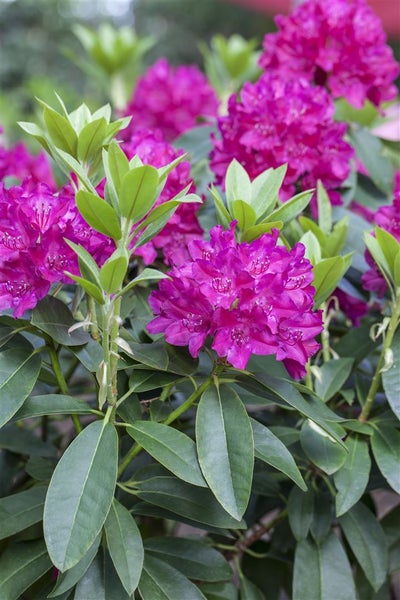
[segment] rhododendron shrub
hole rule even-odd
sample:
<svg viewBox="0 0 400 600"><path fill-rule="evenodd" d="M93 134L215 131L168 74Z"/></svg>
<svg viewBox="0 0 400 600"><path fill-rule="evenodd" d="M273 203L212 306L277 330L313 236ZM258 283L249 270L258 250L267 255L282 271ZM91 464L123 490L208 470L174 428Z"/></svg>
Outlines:
<svg viewBox="0 0 400 600"><path fill-rule="evenodd" d="M157 61L137 83L128 117L114 118L120 111L120 102L91 111L85 102L71 111L57 95L58 109L42 101L39 122L19 125L42 146L47 155L28 152L25 140L0 150L0 600L59 598L65 600L239 600L355 600L394 597L393 575L398 567L400 370L400 216L397 140L376 137L388 123L383 110L365 126L365 116L342 102L336 111L337 95L359 106L366 98L378 105L392 97L397 69L374 16L362 1L304 2L289 17L278 19L279 31L265 38L260 79L242 84L258 56L253 42L218 41L206 55L208 72L235 76L222 92L222 106L200 69ZM97 33L80 30L91 58L109 75L111 100L128 69L127 58L145 47L124 29L117 33L107 26ZM237 90L223 115L226 89Z"/></svg>

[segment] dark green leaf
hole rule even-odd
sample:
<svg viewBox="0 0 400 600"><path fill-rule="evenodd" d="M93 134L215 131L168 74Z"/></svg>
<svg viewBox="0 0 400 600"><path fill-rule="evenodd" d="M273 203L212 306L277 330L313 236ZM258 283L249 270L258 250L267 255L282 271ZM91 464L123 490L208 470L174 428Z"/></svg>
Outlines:
<svg viewBox="0 0 400 600"><path fill-rule="evenodd" d="M351 508L347 513L339 518L339 523L347 540L363 571L375 591L379 589L386 579L388 568L388 550L384 532L381 527L376 518L366 506L359 502Z"/></svg>
<svg viewBox="0 0 400 600"><path fill-rule="evenodd" d="M393 355L393 362L389 369L384 371L382 374L382 383L389 403L393 411L400 420L400 329L398 329L395 334L392 343L391 348Z"/></svg>
<svg viewBox="0 0 400 600"><path fill-rule="evenodd" d="M302 491L296 487L293 487L288 498L288 516L291 529L296 539L300 541L306 538L310 529L313 520L314 508L314 495L312 489L305 492Z"/></svg>
<svg viewBox="0 0 400 600"><path fill-rule="evenodd" d="M257 586L243 575L240 575L240 596L241 600L265 600L264 594L261 591Z"/></svg>
<svg viewBox="0 0 400 600"><path fill-rule="evenodd" d="M44 534L49 553L55 565L62 571L71 568L84 556L93 543L102 527L108 513L114 492L117 474L118 438L115 429L111 424L99 420L87 426L75 439L63 455L56 468L50 483L44 510Z"/></svg>
<svg viewBox="0 0 400 600"><path fill-rule="evenodd" d="M0 557L0 598L6 600L20 600L24 591L47 572L52 566L43 540L12 544L7 547Z"/></svg>
<svg viewBox="0 0 400 600"><path fill-rule="evenodd" d="M232 583L228 582L229 583L211 583L203 584L199 586L201 590L204 594L207 600L237 600L238 596L236 587Z"/></svg>
<svg viewBox="0 0 400 600"><path fill-rule="evenodd" d="M27 490L0 499L0 539L3 539L23 530L32 525L42 520L44 503L47 488L44 486L36 486Z"/></svg>
<svg viewBox="0 0 400 600"><path fill-rule="evenodd" d="M192 439L185 434L169 426L160 423L149 421L137 421L127 427L128 433L152 456L165 467L181 479L196 486L207 487L200 468L196 452L196 446Z"/></svg>
<svg viewBox="0 0 400 600"><path fill-rule="evenodd" d="M319 489L317 494L314 497L314 506L313 519L310 530L312 536L316 543L321 543L326 537L331 530L333 518L332 501L332 497L330 492L325 492Z"/></svg>
<svg viewBox="0 0 400 600"><path fill-rule="evenodd" d="M191 582L182 574L177 570L168 564L150 555L146 555L142 575L139 584L139 590L142 600L176 600L180 599L195 600L206 600L200 589Z"/></svg>
<svg viewBox="0 0 400 600"><path fill-rule="evenodd" d="M33 311L31 321L34 326L46 333L57 343L67 346L78 346L87 343L90 339L89 334L80 330L76 330L70 333L68 331L76 322L67 306L63 302L52 296L48 296L39 301Z"/></svg>
<svg viewBox="0 0 400 600"><path fill-rule="evenodd" d="M371 438L371 445L373 454L379 469L392 488L398 493L400 493L400 471L399 467L400 461L400 432L394 428L387 426L381 425L378 430L376 427Z"/></svg>
<svg viewBox="0 0 400 600"><path fill-rule="evenodd" d="M373 181L378 188L387 194L392 194L393 176L393 168L388 159L382 156L383 148L381 141L374 135L364 128L357 128L353 126L349 131L350 139L358 155Z"/></svg>
<svg viewBox="0 0 400 600"><path fill-rule="evenodd" d="M254 459L254 446L252 430L248 415L237 393L232 389L224 385L219 387L211 386L204 392L199 402L196 419L196 436L199 461L204 476L209 486L225 510L238 520L242 517L247 507L250 494Z"/></svg>
<svg viewBox="0 0 400 600"><path fill-rule="evenodd" d="M368 444L362 437L350 435L346 440L346 445L349 451L345 461L341 468L334 473L334 482L337 490L336 499L336 512L337 516L345 514L362 496L368 483L371 464L368 448Z"/></svg>
<svg viewBox="0 0 400 600"><path fill-rule="evenodd" d="M293 600L356 600L356 594L350 564L343 548L335 534L331 533L319 546L312 541L304 540L298 543L295 554L293 586Z"/></svg>
<svg viewBox="0 0 400 600"><path fill-rule="evenodd" d="M57 454L57 448L50 442L43 442L34 432L18 427L14 422L13 424L7 425L0 429L0 448L4 448L10 451L24 455L40 456L47 457L55 457Z"/></svg>
<svg viewBox="0 0 400 600"><path fill-rule="evenodd" d="M115 240L121 239L121 230L119 220L114 208L103 199L95 194L81 189L76 195L76 201L79 211L87 223L94 229Z"/></svg>
<svg viewBox="0 0 400 600"><path fill-rule="evenodd" d="M304 492L308 489L293 458L291 454L283 443L265 426L253 419L250 419L254 438L254 443L255 457L271 465L291 478Z"/></svg>
<svg viewBox="0 0 400 600"><path fill-rule="evenodd" d="M41 359L39 355L35 353L33 348L29 343L26 347L6 348L0 352L0 428L9 421L21 406L33 388L39 375L41 364Z"/></svg>
<svg viewBox="0 0 400 600"><path fill-rule="evenodd" d="M139 489L137 493L138 497L157 506L159 506L193 521L208 524L214 527L238 529L243 527L244 523L235 519L222 508L213 495L210 490L192 485L173 477L155 477L142 481L138 485Z"/></svg>
<svg viewBox="0 0 400 600"><path fill-rule="evenodd" d="M145 541L145 549L147 554L151 554L161 559L177 569L187 577L195 580L212 582L231 579L232 571L229 564L221 554L207 544L201 539L174 537L160 537L150 538Z"/></svg>
<svg viewBox="0 0 400 600"><path fill-rule="evenodd" d="M90 406L84 401L74 397L60 394L50 394L41 396L34 396L27 398L22 406L13 417L13 421L29 418L38 417L46 415L67 414L90 414L91 410Z"/></svg>
<svg viewBox="0 0 400 600"><path fill-rule="evenodd" d="M318 370L315 382L315 391L322 400L327 401L331 399L343 386L350 374L354 361L350 358L339 358L334 360L330 360L324 363Z"/></svg>
<svg viewBox="0 0 400 600"><path fill-rule="evenodd" d="M110 555L120 579L128 595L131 595L137 587L142 570L144 553L142 540L140 532L133 517L125 507L114 499L105 522L105 530L108 547Z"/></svg>
<svg viewBox="0 0 400 600"><path fill-rule="evenodd" d="M344 463L348 454L344 448L340 445L335 440L312 421L308 419L303 424L300 435L300 441L303 449L308 458L319 468L330 475L337 471Z"/></svg>
<svg viewBox="0 0 400 600"><path fill-rule="evenodd" d="M48 596L48 598L57 597L69 590L84 576L97 553L101 539L101 535L98 535L92 546L91 546L87 552L75 566L63 573L59 573L56 585Z"/></svg>
<svg viewBox="0 0 400 600"><path fill-rule="evenodd" d="M157 368L164 371L168 368L168 356L164 342L158 342L142 344L130 341L129 346L130 351L128 355L137 361L153 368ZM127 352L125 346L121 349Z"/></svg>
<svg viewBox="0 0 400 600"><path fill-rule="evenodd" d="M37 456L31 456L25 465L25 472L33 478L39 481L45 481L50 480L55 467L58 461L55 459Z"/></svg>
<svg viewBox="0 0 400 600"><path fill-rule="evenodd" d="M252 384L261 397L265 397L271 400L293 408L319 425L325 431L330 435L341 445L343 445L341 438L345 432L341 427L340 430L334 421L342 420L332 411L317 397L313 395L306 398L303 397L292 382L283 379L279 379L269 374L260 373L256 373L253 377L237 375L237 383L247 389L248 384Z"/></svg>
<svg viewBox="0 0 400 600"><path fill-rule="evenodd" d="M133 392L143 392L159 388L170 385L182 379L182 376L173 373L148 370L142 369L144 370L135 369L132 374L129 383L129 385Z"/></svg>

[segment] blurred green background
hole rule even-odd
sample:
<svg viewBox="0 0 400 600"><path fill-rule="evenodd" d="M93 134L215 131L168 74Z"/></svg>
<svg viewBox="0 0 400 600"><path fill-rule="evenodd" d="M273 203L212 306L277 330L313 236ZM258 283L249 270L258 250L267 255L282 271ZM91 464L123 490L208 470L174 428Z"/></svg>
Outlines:
<svg viewBox="0 0 400 600"><path fill-rule="evenodd" d="M22 137L22 132L16 124L17 120L29 120L36 109L35 95L54 105L54 89L61 95L69 108L73 108L85 99L89 106L97 107L109 99L104 89L96 79L96 73L88 73L82 61L86 53L72 29L77 23L95 29L103 22L109 22L115 27L131 25L139 36L153 35L156 42L143 58L142 68L153 63L159 56L165 56L174 64L202 64L202 57L197 44L202 41L207 43L216 32L228 36L237 32L247 39L256 38L260 44L266 31L274 29L272 18L255 13L237 5L220 0L133 0L0 0L0 124L4 130L3 136L9 144ZM134 83L134 76L132 72L132 88Z"/></svg>

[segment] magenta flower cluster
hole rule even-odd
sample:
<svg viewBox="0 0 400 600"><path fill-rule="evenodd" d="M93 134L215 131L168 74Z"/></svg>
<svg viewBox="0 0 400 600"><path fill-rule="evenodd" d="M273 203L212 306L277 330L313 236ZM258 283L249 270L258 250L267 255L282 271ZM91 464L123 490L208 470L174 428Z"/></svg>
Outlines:
<svg viewBox="0 0 400 600"><path fill-rule="evenodd" d="M196 125L210 119L214 121L217 115L219 103L216 93L208 82L204 74L195 66L187 66L183 65L173 68L165 58L161 58L137 81L132 97L123 114L132 117L130 124L122 133L127 140L138 127L144 127L161 129L166 140L170 141Z"/></svg>
<svg viewBox="0 0 400 600"><path fill-rule="evenodd" d="M256 83L245 83L242 89L240 101L234 95L229 98L227 115L219 118L218 125L221 135L220 139L214 138L214 147L211 157L211 167L215 174L218 182L222 182L229 164L234 157L243 165L252 179L269 167L277 167L288 162L287 172L281 191L281 199L285 200L293 195L298 187L308 189L316 187L317 181L321 180L328 191L333 204L340 204L340 196L336 190L349 175L353 149L344 139L347 124L334 122L334 105L329 95L323 88L311 86L305 78L289 79L283 74L272 72L263 74Z"/></svg>
<svg viewBox="0 0 400 600"><path fill-rule="evenodd" d="M395 176L393 204L382 206L378 209L375 215L375 224L389 233L400 243L400 171L398 171ZM368 250L365 253L365 257L368 264L369 268L362 276L362 281L363 287L367 290L375 292L379 297L383 297L387 289L387 283Z"/></svg>
<svg viewBox="0 0 400 600"><path fill-rule="evenodd" d="M64 240L66 238L85 247L100 264L112 253L112 241L91 229L82 218L77 209L72 188L66 186L56 193L44 183L33 185L29 178L19 186L14 186L7 189L0 183L0 310L12 309L15 317L21 317L27 309L33 308L48 292L52 284L56 282L67 283L71 281L64 271L79 275L76 255Z"/></svg>
<svg viewBox="0 0 400 600"><path fill-rule="evenodd" d="M277 16L275 21L279 31L265 35L263 46L263 52L259 62L260 66L268 71L279 70L285 78L303 77L318 85L325 86L335 98L343 97L355 107L361 108L367 99L377 106L396 97L397 91L393 83L399 72L399 66L394 59L392 49L386 44L386 37L379 19L364 0L309 0L301 3L289 16Z"/></svg>
<svg viewBox="0 0 400 600"><path fill-rule="evenodd" d="M158 252L162 253L165 263L171 265L180 265L188 258L188 244L190 240L203 238L203 231L198 221L197 214L199 203L189 203L180 205L164 227L152 240L136 249L135 253L143 258L144 264L151 264L157 258ZM138 129L126 143L122 144L122 148L129 159L137 154L144 164L160 168L170 163L183 154L183 150L177 150L168 142L164 138L161 130ZM189 191L194 193L196 189L190 175L191 164L187 161L182 161L169 173L166 183L157 201L157 205L169 200L188 186L190 186Z"/></svg>
<svg viewBox="0 0 400 600"><path fill-rule="evenodd" d="M41 152L37 155L32 155L23 142L18 142L13 146L9 148L0 144L0 181L4 181L7 178L19 180L19 183L28 178L33 186L38 183L46 183L51 189L56 189L56 183L55 183L50 163L45 153ZM2 131L0 126L0 133Z"/></svg>
<svg viewBox="0 0 400 600"><path fill-rule="evenodd" d="M192 241L189 245L190 261L168 272L169 279L160 281L158 290L152 292L149 299L150 305L156 316L148 325L148 331L153 334L164 333L168 343L180 346L187 345L192 356L197 357L208 336L212 337L212 347L216 353L237 368L244 369L251 355L264 355L275 354L278 361L283 361L290 375L298 379L305 375L305 364L320 346L314 339L322 330L322 312L313 312L312 266L304 256L304 246L298 242L291 250L277 244L279 233L275 230L249 243L236 243L233 223L228 231L218 225L210 230L210 241Z"/></svg>

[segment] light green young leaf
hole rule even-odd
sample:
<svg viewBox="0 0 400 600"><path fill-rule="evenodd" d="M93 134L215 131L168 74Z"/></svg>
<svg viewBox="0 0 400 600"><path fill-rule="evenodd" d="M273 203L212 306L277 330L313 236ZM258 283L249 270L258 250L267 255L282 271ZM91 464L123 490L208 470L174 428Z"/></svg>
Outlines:
<svg viewBox="0 0 400 600"><path fill-rule="evenodd" d="M120 579L128 595L131 595L137 587L142 570L144 554L141 535L134 519L128 509L114 499L105 522L105 532L110 555Z"/></svg>
<svg viewBox="0 0 400 600"><path fill-rule="evenodd" d="M255 211L258 219L260 221L264 220L269 214L278 201L278 194L287 170L287 165L283 165L275 169L270 168L258 175L252 182L250 204Z"/></svg>
<svg viewBox="0 0 400 600"><path fill-rule="evenodd" d="M227 205L230 213L233 214L233 202L236 200L241 200L250 202L252 190L250 178L243 166L235 159L233 159L227 169L225 179L225 185Z"/></svg>
<svg viewBox="0 0 400 600"><path fill-rule="evenodd" d="M351 263L352 254L348 254L346 255L323 259L315 265L313 269L314 277L313 285L316 291L315 293L314 304L317 309L324 301L328 299L348 269Z"/></svg>
<svg viewBox="0 0 400 600"><path fill-rule="evenodd" d="M96 300L96 302L102 305L106 302L104 298L103 293L100 287L91 281L75 275L67 271L66 270L65 274L79 285L80 285L85 292L90 296Z"/></svg>
<svg viewBox="0 0 400 600"><path fill-rule="evenodd" d="M68 119L58 113L54 109L44 104L43 116L47 129L48 134L51 140L56 147L66 152L76 158L78 137L74 129Z"/></svg>
<svg viewBox="0 0 400 600"><path fill-rule="evenodd" d="M127 251L117 249L106 261L100 269L100 281L103 288L108 294L112 294L120 290L127 272L129 261L129 256Z"/></svg>
<svg viewBox="0 0 400 600"><path fill-rule="evenodd" d="M185 434L172 427L159 423L151 421L137 421L127 427L127 431L131 437L145 449L155 459L178 477L196 486L208 487L201 472L196 452L196 446L192 439Z"/></svg>
<svg viewBox="0 0 400 600"><path fill-rule="evenodd" d="M107 120L102 116L101 118L93 120L83 127L79 134L78 138L77 153L80 160L85 163L90 162L97 155L101 154L101 150L104 140L107 127Z"/></svg>
<svg viewBox="0 0 400 600"><path fill-rule="evenodd" d="M85 220L92 228L117 241L121 238L121 229L118 217L112 206L95 194L80 189L76 195L76 203L79 211Z"/></svg>
<svg viewBox="0 0 400 600"><path fill-rule="evenodd" d="M272 221L283 221L283 223L287 223L299 215L308 205L313 194L313 190L308 190L300 193L283 203L277 208L269 214L265 220Z"/></svg>
<svg viewBox="0 0 400 600"><path fill-rule="evenodd" d="M119 197L119 207L122 215L130 221L138 222L152 208L157 197L157 190L159 181L157 169L149 165L145 165L133 169L125 174L122 179Z"/></svg>
<svg viewBox="0 0 400 600"><path fill-rule="evenodd" d="M224 509L236 519L241 519L247 507L251 489L254 458L254 445L252 429L248 415L237 393L226 385L218 387L212 385L203 393L198 406L196 420L196 433L197 447L200 465L204 476L213 493Z"/></svg>
<svg viewBox="0 0 400 600"><path fill-rule="evenodd" d="M229 228L232 218L224 203L222 198L217 189L213 184L210 188L210 192L214 202L218 223L222 225L225 229Z"/></svg>
<svg viewBox="0 0 400 600"><path fill-rule="evenodd" d="M89 425L78 435L67 449L57 465L50 483L44 510L44 534L48 550L54 564L61 572L69 569L81 560L95 540L103 525L111 505L117 476L118 439L115 429L110 423L95 421Z"/></svg>
<svg viewBox="0 0 400 600"><path fill-rule="evenodd" d="M318 179L317 190L318 221L319 226L322 232L327 235L331 233L332 227L332 206L330 200L326 191L321 181Z"/></svg>
<svg viewBox="0 0 400 600"><path fill-rule="evenodd" d="M238 227L241 231L245 231L255 225L256 219L256 214L254 210L246 201L240 200L234 200L232 203L232 215L238 223Z"/></svg>

